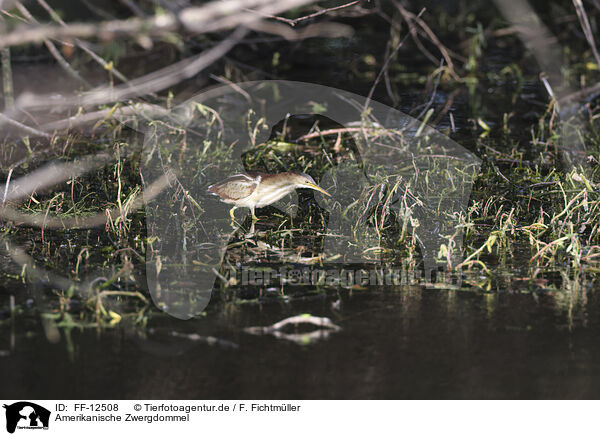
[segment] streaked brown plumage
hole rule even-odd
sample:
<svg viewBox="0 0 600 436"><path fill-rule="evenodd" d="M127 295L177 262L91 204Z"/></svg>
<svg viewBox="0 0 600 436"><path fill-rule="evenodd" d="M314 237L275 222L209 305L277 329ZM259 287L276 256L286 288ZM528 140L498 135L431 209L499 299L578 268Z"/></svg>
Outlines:
<svg viewBox="0 0 600 436"><path fill-rule="evenodd" d="M244 173L233 175L222 181L208 187L209 192L220 197L221 201L230 204L234 204L234 206L230 211L230 216L234 221L234 210L239 207L247 207L251 209L253 220L257 220L255 213L255 208L269 205L277 201L297 188L307 188L319 191L330 197L330 195L324 189L320 188L310 176L302 173L288 172L275 174L257 173Z"/></svg>

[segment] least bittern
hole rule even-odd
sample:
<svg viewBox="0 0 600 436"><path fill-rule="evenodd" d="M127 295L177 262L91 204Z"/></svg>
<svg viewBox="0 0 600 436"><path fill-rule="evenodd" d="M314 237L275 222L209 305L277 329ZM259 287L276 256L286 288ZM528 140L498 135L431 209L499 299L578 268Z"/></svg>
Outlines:
<svg viewBox="0 0 600 436"><path fill-rule="evenodd" d="M258 220L255 214L255 209L269 205L279 200L297 188L307 188L319 191L330 197L325 190L318 186L310 176L302 173L285 172L277 174L257 173L246 173L233 175L220 182L207 187L209 192L218 196L223 202L235 205L230 211L231 220L235 219L234 212L236 208L241 207L251 208L253 222Z"/></svg>

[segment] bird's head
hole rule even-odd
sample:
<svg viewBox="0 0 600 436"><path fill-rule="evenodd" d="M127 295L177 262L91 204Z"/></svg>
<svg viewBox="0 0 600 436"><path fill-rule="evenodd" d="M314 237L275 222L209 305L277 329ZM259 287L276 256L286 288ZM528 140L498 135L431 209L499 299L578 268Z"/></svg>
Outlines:
<svg viewBox="0 0 600 436"><path fill-rule="evenodd" d="M313 178L309 175L302 173L293 173L293 179L297 188L306 188L316 190L328 196L332 196L322 188L317 185Z"/></svg>

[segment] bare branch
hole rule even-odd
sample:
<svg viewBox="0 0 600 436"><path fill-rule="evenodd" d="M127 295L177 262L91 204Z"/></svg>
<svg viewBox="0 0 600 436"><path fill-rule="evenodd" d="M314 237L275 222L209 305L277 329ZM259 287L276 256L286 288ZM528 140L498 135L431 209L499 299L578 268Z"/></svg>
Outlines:
<svg viewBox="0 0 600 436"><path fill-rule="evenodd" d="M166 116L170 115L172 112L160 106L143 103L138 103L134 105L122 106L115 109L113 108L90 112L83 114L79 114L63 119L47 123L41 126L39 130L50 132L58 130L71 129L75 127L80 127L84 125L95 123L100 120L107 119L117 119L121 122L126 121L128 117L134 116L138 117L152 114Z"/></svg>
<svg viewBox="0 0 600 436"><path fill-rule="evenodd" d="M294 41L316 37L326 37L335 38L352 36L353 32L352 27L339 23L318 23L306 26L301 29L296 30L292 29L285 25L279 23L266 21L251 23L246 26L253 30L265 33L278 35L290 41Z"/></svg>
<svg viewBox="0 0 600 436"><path fill-rule="evenodd" d="M278 331L289 325L308 324L316 326L318 328L323 328L335 330L340 330L341 328L335 324L327 317L319 317L306 314L286 318L269 326L246 327L243 331L250 333L258 334L271 333L274 331Z"/></svg>
<svg viewBox="0 0 600 436"><path fill-rule="evenodd" d="M259 335L270 334L279 339L285 339L296 343L305 344L320 339L324 339L328 337L330 332L340 331L341 327L335 324L328 317L319 317L308 314L303 314L284 319L269 326L261 327L248 327L244 328L244 332L251 334ZM288 333L282 330L287 326L292 325L296 326L300 324L307 324L315 326L316 330L311 332L293 333Z"/></svg>
<svg viewBox="0 0 600 436"><path fill-rule="evenodd" d="M97 55L94 51L90 49L86 43L76 38L74 41L77 46L85 52L95 61L100 64L103 68L108 69L110 65L104 59ZM47 4L45 0L37 0L40 5L48 12L52 19L64 27L69 27L52 8ZM117 78L123 82L127 82L128 79L119 71L112 65L111 71Z"/></svg>
<svg viewBox="0 0 600 436"><path fill-rule="evenodd" d="M7 180L5 188L3 203L7 201L15 201L31 195L39 189L48 188L55 185L70 179L75 178L92 170L106 165L111 158L107 155L93 155L70 162L58 162L51 163L28 174L14 181L10 185L10 190L8 189L10 180Z"/></svg>
<svg viewBox="0 0 600 436"><path fill-rule="evenodd" d="M56 60L66 73L85 86L89 88L91 86L86 80L82 78L80 74L72 68L53 43L48 39L44 39L44 43L48 49L51 54ZM30 23L39 24L35 18L31 14L20 2L16 2L16 7Z"/></svg>
<svg viewBox="0 0 600 436"><path fill-rule="evenodd" d="M132 98L163 90L195 75L219 59L230 50L248 33L247 29L239 28L230 36L213 48L196 56L185 59L169 66L116 87L104 87L77 97L64 98L60 100L46 96L21 95L16 104L18 108L36 108L93 106Z"/></svg>
<svg viewBox="0 0 600 436"><path fill-rule="evenodd" d="M14 93L13 82L12 69L10 48L7 47L0 50L1 61L2 69L2 79L3 87L4 105L5 109L11 108L14 104Z"/></svg>
<svg viewBox="0 0 600 436"><path fill-rule="evenodd" d="M115 219L121 215L122 211L118 208L108 209L104 212L96 215L83 217L78 216L65 218L53 217L49 217L42 213L36 214L27 214L10 207L6 206L0 208L0 219L7 221L12 221L19 225L25 225L35 227L50 229L61 229L66 228L73 229L77 228L81 229L97 227L104 225L108 222ZM162 192L169 184L172 178L171 174L165 174L144 189L143 196L139 195L133 200L126 212L130 213L142 207L144 203L150 201Z"/></svg>
<svg viewBox="0 0 600 436"><path fill-rule="evenodd" d="M354 5L358 4L361 0L356 0L345 4L334 7L323 9L311 14L301 17L294 19L290 19L283 17L276 16L264 14L262 15L267 18L271 18L276 20L281 21L293 27L298 23L302 21L314 18L318 16L323 15L336 10L347 8ZM251 12L255 12L250 10L249 10Z"/></svg>
<svg viewBox="0 0 600 436"><path fill-rule="evenodd" d="M177 14L167 13L144 19L137 17L124 20L114 20L97 23L74 23L63 26L46 25L27 27L20 26L10 33L0 36L0 48L15 45L39 42L49 39L74 38L90 38L97 37L102 40L108 40L123 36L141 35L158 36L178 30L183 30L195 33L206 33L229 29L256 21L260 18L253 12L249 12L246 8L257 8L255 12L262 14L276 14L311 2L311 0L222 0L210 2L203 6L185 8Z"/></svg>
<svg viewBox="0 0 600 436"><path fill-rule="evenodd" d="M418 38L416 34L417 32L415 25L416 22L425 33L429 39L438 49L444 58L450 72L454 79L458 79L458 77L449 50L445 47L426 23L417 15L405 9L397 0L393 2L408 25L413 39L417 42ZM427 55L428 51L424 50L424 54ZM425 48L421 46L423 50ZM437 62L436 58L435 62Z"/></svg>
<svg viewBox="0 0 600 436"><path fill-rule="evenodd" d="M596 46L593 33L590 24L589 20L581 0L573 0L574 5L577 13L578 18L585 36L591 48L597 64L600 68L600 55Z"/></svg>
<svg viewBox="0 0 600 436"><path fill-rule="evenodd" d="M39 136L47 138L51 138L53 136L46 133L21 123L7 116L0 112L0 126L4 123L8 124L12 126L29 135Z"/></svg>

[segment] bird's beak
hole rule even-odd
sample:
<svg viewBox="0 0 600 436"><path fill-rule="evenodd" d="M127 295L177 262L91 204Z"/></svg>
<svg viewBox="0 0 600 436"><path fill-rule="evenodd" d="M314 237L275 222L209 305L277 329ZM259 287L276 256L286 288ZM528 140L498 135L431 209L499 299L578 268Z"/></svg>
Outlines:
<svg viewBox="0 0 600 436"><path fill-rule="evenodd" d="M310 183L306 184L312 189L316 190L326 195L331 197L331 195L326 191L322 188L317 185L312 183Z"/></svg>

